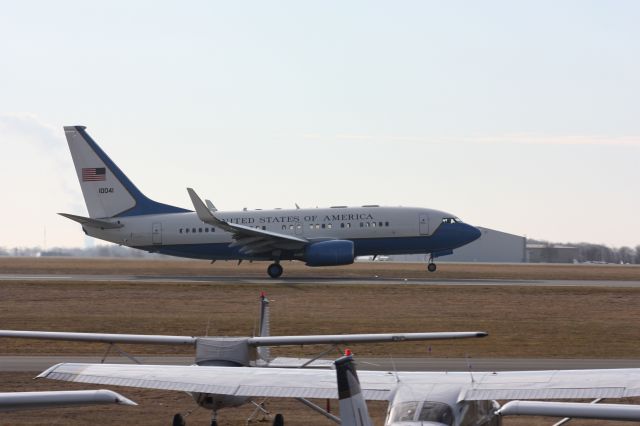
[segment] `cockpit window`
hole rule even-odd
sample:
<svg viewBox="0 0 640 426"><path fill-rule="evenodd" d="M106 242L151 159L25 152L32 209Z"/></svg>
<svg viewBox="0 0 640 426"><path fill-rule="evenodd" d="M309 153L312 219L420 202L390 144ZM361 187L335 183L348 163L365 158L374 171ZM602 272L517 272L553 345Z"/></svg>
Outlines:
<svg viewBox="0 0 640 426"><path fill-rule="evenodd" d="M455 217L447 217L449 218L444 218L442 219L442 223L454 224L455 223L462 223L462 222L459 218Z"/></svg>
<svg viewBox="0 0 640 426"><path fill-rule="evenodd" d="M418 407L418 401L411 401L398 404L393 407L389 417L391 422L409 421L413 421Z"/></svg>
<svg viewBox="0 0 640 426"><path fill-rule="evenodd" d="M454 419L453 411L447 404L436 402L426 401L422 404L417 401L410 401L397 404L393 407L389 416L389 422L407 422L426 421L435 422L450 426L453 425Z"/></svg>
<svg viewBox="0 0 640 426"><path fill-rule="evenodd" d="M454 418L453 413L451 409L447 404L436 402L425 401L421 409L420 414L417 420L424 421L429 421L436 422L448 425L452 425Z"/></svg>

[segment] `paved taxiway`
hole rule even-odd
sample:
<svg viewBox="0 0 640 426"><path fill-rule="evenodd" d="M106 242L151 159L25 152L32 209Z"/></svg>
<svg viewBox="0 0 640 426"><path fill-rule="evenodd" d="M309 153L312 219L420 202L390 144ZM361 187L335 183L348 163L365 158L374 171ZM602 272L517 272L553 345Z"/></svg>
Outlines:
<svg viewBox="0 0 640 426"><path fill-rule="evenodd" d="M533 359L517 358L513 359L487 358L393 358L357 358L359 369L391 371L395 369L399 371L468 371L470 366L472 371L544 370L569 369L632 368L640 368L640 360L624 359L551 359L547 358ZM101 357L81 356L0 356L0 372L41 372L53 365L62 362L97 363L101 362ZM193 357L187 356L141 356L137 358L141 363L150 364L169 364L188 365L193 364ZM130 359L122 357L108 357L106 363L133 363Z"/></svg>
<svg viewBox="0 0 640 426"><path fill-rule="evenodd" d="M503 279L468 279L408 278L382 277L376 276L351 278L285 277L278 279L272 279L267 277L245 276L206 276L132 275L80 274L67 274L63 275L47 274L0 274L0 281L73 282L100 282L161 283L229 283L259 285L267 283L290 285L294 284L347 285L392 285L403 284L433 286L526 286L549 287L573 287L640 288L640 281L586 280L525 280Z"/></svg>

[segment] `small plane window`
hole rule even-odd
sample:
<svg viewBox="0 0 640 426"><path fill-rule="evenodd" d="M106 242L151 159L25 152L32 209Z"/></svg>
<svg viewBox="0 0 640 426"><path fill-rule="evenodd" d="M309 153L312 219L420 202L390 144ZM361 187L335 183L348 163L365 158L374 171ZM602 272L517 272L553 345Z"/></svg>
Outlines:
<svg viewBox="0 0 640 426"><path fill-rule="evenodd" d="M345 224L343 223L341 223L340 227L343 228L345 228Z"/></svg>
<svg viewBox="0 0 640 426"><path fill-rule="evenodd" d="M391 423L406 421L413 421L417 410L418 405L418 401L412 401L408 402L403 402L398 404L393 407L390 413L389 418Z"/></svg>
<svg viewBox="0 0 640 426"><path fill-rule="evenodd" d="M452 425L454 418L453 413L451 409L447 404L436 402L425 401L420 412L419 417L415 420L424 421L435 422L447 425Z"/></svg>
<svg viewBox="0 0 640 426"><path fill-rule="evenodd" d="M332 228L332 224L330 223L331 224L327 224L327 228L330 229Z"/></svg>

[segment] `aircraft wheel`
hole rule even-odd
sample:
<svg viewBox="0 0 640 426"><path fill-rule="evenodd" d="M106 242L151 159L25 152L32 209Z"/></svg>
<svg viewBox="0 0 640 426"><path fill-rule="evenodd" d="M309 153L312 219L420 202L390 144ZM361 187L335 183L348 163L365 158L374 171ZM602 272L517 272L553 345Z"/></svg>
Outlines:
<svg viewBox="0 0 640 426"><path fill-rule="evenodd" d="M275 279L281 276L283 272L283 268L280 264L276 263L274 263L268 266L267 272L270 277Z"/></svg>
<svg viewBox="0 0 640 426"><path fill-rule="evenodd" d="M429 272L435 272L437 268L435 263L432 262L428 264L427 268Z"/></svg>
<svg viewBox="0 0 640 426"><path fill-rule="evenodd" d="M173 419L172 426L186 426L186 422L183 416L179 413L178 413L174 415Z"/></svg>
<svg viewBox="0 0 640 426"><path fill-rule="evenodd" d="M275 415L273 423L273 426L284 426L284 419L282 414L279 413Z"/></svg>

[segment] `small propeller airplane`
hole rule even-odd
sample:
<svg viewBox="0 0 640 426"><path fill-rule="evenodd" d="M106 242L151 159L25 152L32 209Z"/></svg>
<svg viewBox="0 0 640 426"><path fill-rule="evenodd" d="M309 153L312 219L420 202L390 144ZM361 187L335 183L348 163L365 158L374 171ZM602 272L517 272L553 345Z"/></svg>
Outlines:
<svg viewBox="0 0 640 426"><path fill-rule="evenodd" d="M575 418L626 421L640 421L640 405L622 404L596 404L601 398L591 403L581 403L538 401L511 401L500 407L497 402L471 398L467 400L460 397L466 394L464 387L453 385L447 403L433 397L447 393L424 385L413 386L409 384L399 392L400 379L398 375L396 390L392 396L385 425L390 426L464 426L468 425L485 426L500 426L502 417L518 415L564 417L557 425L565 424ZM350 350L344 356L335 361L338 395L340 407L341 421L342 426L373 426ZM527 398L527 390L531 391L556 387L556 397L559 393L579 392L585 389L574 389L577 378L552 379L548 372L543 372L537 383L534 377L528 377L521 381L522 372L503 381L499 380L475 387L483 387L496 391L500 386L512 388L501 390L514 395L519 392L519 398ZM527 382L532 386L528 389L517 390L509 383L519 383L515 387L523 388ZM635 385L633 379L625 384L638 387L638 371L636 371ZM602 394L606 393L606 384L601 382ZM457 392L459 387L460 392L455 399L450 396ZM416 399L427 395L429 400ZM597 369L588 375L595 377ZM570 385L564 389L558 389L564 384ZM542 391L534 396L540 399ZM600 370L608 373L612 370ZM547 383L545 377L551 378ZM579 374L579 369L573 372Z"/></svg>
<svg viewBox="0 0 640 426"><path fill-rule="evenodd" d="M525 415L633 421L640 421L640 405L626 404L598 404L533 400L610 399L640 397L640 369L621 369L483 372L413 372L361 371L356 375L344 360L336 366L338 373L336 384L336 372L325 369L262 368L203 366L177 366L61 363L41 373L38 377L66 381L154 389L183 391L198 394L213 393L234 398L253 398L341 399L341 415L347 414L347 425L367 426L363 400L389 401L385 426L463 426L467 425L488 426L500 426L504 416ZM353 389L350 395L340 390L346 375L346 383ZM327 417L340 423L340 419L326 412ZM498 400L511 400L500 408Z"/></svg>
<svg viewBox="0 0 640 426"><path fill-rule="evenodd" d="M270 301L263 292L260 296L260 306L258 336L252 337L212 337L89 333L6 330L0 330L0 338L15 338L91 342L101 342L109 345L100 365L112 365L125 370L134 366L126 364L103 364L112 348L136 363L141 362L117 346L123 344L147 344L190 345L196 347L195 365L205 371L212 367L231 368L249 367L261 371L277 367L286 370L299 372L307 368L329 368L334 364L330 361L319 358L335 350L340 350L339 345L368 343L445 340L467 338L480 338L488 335L482 331L460 332L389 333L322 335L272 336L270 332ZM254 401L250 395L229 395L230 388L211 386L190 393L201 407L212 411L212 426L217 425L217 413L220 409L239 406ZM328 345L325 349L312 358L271 357L269 349L272 346L303 346L305 345ZM337 418L301 395L298 400L315 411L335 420ZM184 424L184 419L178 414L174 420L174 424ZM171 365L161 366L156 365L158 369L170 370L176 367ZM255 404L263 414L270 414L259 405ZM166 382L166 389L172 389L172 385ZM281 414L275 419L282 419ZM111 385L117 384L112 380Z"/></svg>

